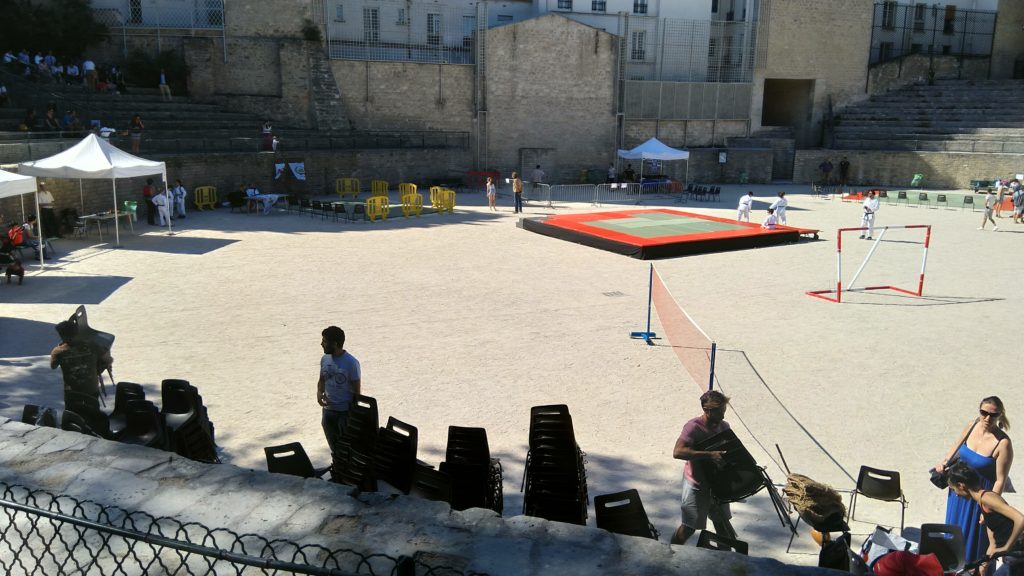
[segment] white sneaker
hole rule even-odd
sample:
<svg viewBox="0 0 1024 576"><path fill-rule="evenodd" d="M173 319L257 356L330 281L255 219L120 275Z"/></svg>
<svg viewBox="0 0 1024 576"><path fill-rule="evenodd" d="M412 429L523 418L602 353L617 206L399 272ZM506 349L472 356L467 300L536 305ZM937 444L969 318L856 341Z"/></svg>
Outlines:
<svg viewBox="0 0 1024 576"><path fill-rule="evenodd" d="M994 226L993 231L998 231L999 227L998 226Z"/></svg>
<svg viewBox="0 0 1024 576"><path fill-rule="evenodd" d="M984 227L978 227L977 230L984 230Z"/></svg>

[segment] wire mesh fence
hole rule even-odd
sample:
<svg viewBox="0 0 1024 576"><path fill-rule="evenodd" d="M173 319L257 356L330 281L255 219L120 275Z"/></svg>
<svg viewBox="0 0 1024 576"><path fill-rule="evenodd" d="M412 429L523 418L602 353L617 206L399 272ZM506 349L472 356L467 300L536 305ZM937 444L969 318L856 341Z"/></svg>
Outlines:
<svg viewBox="0 0 1024 576"><path fill-rule="evenodd" d="M963 9L951 4L944 6L919 3L912 5L897 4L894 0L874 4L870 59L871 64L883 62L916 53L961 56L991 56L996 22L996 13L990 11Z"/></svg>
<svg viewBox="0 0 1024 576"><path fill-rule="evenodd" d="M177 0L173 1L131 0L92 0L91 4L96 20L112 28L134 28L223 29L225 18L225 0Z"/></svg>
<svg viewBox="0 0 1024 576"><path fill-rule="evenodd" d="M479 573L424 562L418 555L394 557L385 554L360 552L350 549L331 549L318 545L302 545L283 539L270 540L255 534L239 534L230 530L132 511L13 484L0 482L0 571L9 576L69 574L112 575L161 574L197 575L201 574L270 575L301 574L343 576L359 574L401 576L419 574L430 576L474 575Z"/></svg>

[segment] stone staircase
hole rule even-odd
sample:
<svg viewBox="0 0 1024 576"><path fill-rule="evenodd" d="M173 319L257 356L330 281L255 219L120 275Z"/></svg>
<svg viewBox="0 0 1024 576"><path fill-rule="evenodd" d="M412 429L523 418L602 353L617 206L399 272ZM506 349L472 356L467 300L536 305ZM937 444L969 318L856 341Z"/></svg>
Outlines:
<svg viewBox="0 0 1024 576"><path fill-rule="evenodd" d="M352 130L352 125L346 114L340 92L326 54L323 50L310 50L310 59L311 88L316 124L319 130L335 132Z"/></svg>
<svg viewBox="0 0 1024 576"><path fill-rule="evenodd" d="M1024 153L1024 81L1014 80L972 81L937 80L934 85L919 85L872 97L867 101L841 110L834 131L834 149L898 150L997 153Z"/></svg>

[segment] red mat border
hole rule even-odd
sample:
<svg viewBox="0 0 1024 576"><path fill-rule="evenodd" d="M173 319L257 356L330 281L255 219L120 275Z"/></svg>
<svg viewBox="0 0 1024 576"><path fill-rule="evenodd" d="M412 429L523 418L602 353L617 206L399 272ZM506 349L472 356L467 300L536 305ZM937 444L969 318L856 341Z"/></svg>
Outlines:
<svg viewBox="0 0 1024 576"><path fill-rule="evenodd" d="M779 226L773 230L762 229L759 224L740 222L736 220L669 209L636 209L615 211L550 216L542 220L545 224L634 246L643 247L659 246L670 244L766 235L790 234L795 231L802 234L816 232L816 230ZM742 230L727 230L712 232L682 234L653 238L645 238L589 225L586 223L607 220L652 212L657 212L722 223L743 226Z"/></svg>

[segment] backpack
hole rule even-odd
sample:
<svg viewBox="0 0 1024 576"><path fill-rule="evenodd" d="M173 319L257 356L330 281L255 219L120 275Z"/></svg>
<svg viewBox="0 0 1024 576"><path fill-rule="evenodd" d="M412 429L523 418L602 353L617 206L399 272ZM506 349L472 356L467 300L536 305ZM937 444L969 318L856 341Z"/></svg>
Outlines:
<svg viewBox="0 0 1024 576"><path fill-rule="evenodd" d="M8 233L8 237L11 243L15 246L22 245L24 238L24 231L21 226L17 226L9 229Z"/></svg>

